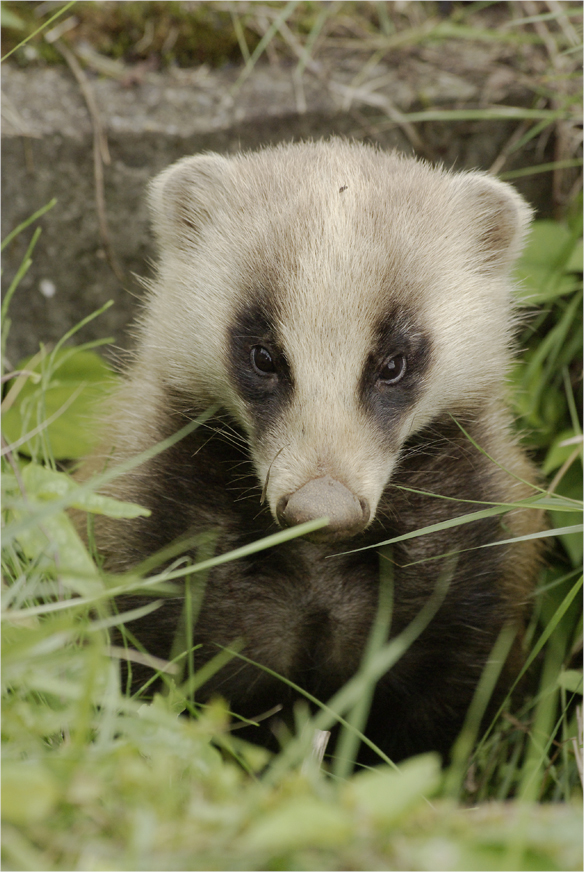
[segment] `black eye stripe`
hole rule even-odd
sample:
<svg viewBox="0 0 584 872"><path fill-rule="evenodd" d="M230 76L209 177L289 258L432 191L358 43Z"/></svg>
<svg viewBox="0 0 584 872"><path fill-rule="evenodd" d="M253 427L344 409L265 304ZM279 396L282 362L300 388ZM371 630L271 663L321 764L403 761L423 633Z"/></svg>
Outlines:
<svg viewBox="0 0 584 872"><path fill-rule="evenodd" d="M292 373L275 326L279 320L278 312L273 307L273 300L263 299L251 301L237 312L228 330L229 354L229 376L235 390L253 412L253 418L260 431L273 426L292 399L294 388Z"/></svg>
<svg viewBox="0 0 584 872"><path fill-rule="evenodd" d="M364 363L359 385L360 402L380 430L388 444L393 444L394 435L403 415L415 404L424 388L426 377L432 358L432 344L430 335L419 321L416 313L403 308L397 308L380 318L374 328L369 353Z"/></svg>

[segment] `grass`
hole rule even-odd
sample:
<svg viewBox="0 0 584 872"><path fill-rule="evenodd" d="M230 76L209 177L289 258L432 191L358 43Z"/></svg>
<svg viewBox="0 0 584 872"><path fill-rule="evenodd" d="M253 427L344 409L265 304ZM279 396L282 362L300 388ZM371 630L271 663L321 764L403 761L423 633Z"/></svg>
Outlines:
<svg viewBox="0 0 584 872"><path fill-rule="evenodd" d="M433 604L389 646L383 642L388 610L380 609L363 667L349 684L311 715L307 706L296 709L297 729L277 756L239 741L224 703L219 700L204 708L194 706L196 687L205 677L189 668L189 652L177 650L173 663L159 663L167 690L151 699L127 696L120 684L120 660L129 653L112 645L109 631L121 621L112 598L122 590L146 586L154 592L150 610L173 586L182 585L191 597L214 558L186 568L178 559L164 572L120 578L105 575L79 539L65 510L70 507L127 518L140 509L95 495L93 486L75 484L62 463L87 453L91 435L83 425L89 409L115 378L90 346L73 346L74 332L4 375L3 412L2 765L3 861L6 869L581 869L582 747L582 537L577 531L582 511L581 302L581 209L575 192L561 200L561 221L538 221L518 270L524 326L518 339L521 351L510 378L512 400L527 445L546 476L545 501L553 530L526 640L530 690L518 711L505 709L482 736L477 728L508 639L501 635L446 771L434 755L351 774L375 677L389 667L431 617ZM435 33L413 3L394 15L386 4L241 4L226 8L245 61L256 64L263 52L286 53L301 45L299 67L348 46L362 61L362 71L388 48L438 40L496 39L479 24L491 4L465 4ZM507 28L503 40L528 52L542 51L542 26L570 59L569 32L556 11ZM551 116L519 116L514 148L553 131L563 137L572 128L570 92L560 88ZM339 718L345 723L335 758L320 768L310 747L315 730L326 730ZM26 256L3 302L3 347L9 327L9 303L32 259L40 230L31 230L40 213L14 232L31 234ZM241 652L220 652L209 670ZM21 5L12 3L7 10L24 17ZM560 160L577 161L576 152L561 153ZM441 110L431 106L423 111L438 119ZM550 59L548 83L559 62ZM254 25L257 39L254 44L246 28ZM559 9L572 22L570 4ZM274 538L249 547L271 547ZM391 578L381 579L389 598ZM138 648L131 657L147 658Z"/></svg>

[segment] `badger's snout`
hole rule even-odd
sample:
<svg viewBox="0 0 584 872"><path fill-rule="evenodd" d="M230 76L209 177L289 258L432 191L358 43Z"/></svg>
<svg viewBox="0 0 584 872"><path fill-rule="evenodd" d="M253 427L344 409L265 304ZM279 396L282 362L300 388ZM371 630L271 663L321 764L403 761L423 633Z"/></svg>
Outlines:
<svg viewBox="0 0 584 872"><path fill-rule="evenodd" d="M324 528L310 535L311 539L329 541L351 537L362 531L369 522L370 510L367 499L358 499L345 485L327 475L310 481L293 493L283 497L278 502L276 511L279 523L286 528L325 516L329 518L329 524Z"/></svg>

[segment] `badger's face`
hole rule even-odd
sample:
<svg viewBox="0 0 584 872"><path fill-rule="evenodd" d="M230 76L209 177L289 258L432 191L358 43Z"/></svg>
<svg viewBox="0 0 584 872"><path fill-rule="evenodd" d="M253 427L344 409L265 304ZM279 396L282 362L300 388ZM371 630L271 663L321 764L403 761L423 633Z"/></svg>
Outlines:
<svg viewBox="0 0 584 872"><path fill-rule="evenodd" d="M330 524L319 536L338 540L361 532L372 520L405 440L445 411L455 413L475 408L500 390L507 362L510 327L508 273L529 218L529 209L511 188L480 174L453 175L366 147L336 143L292 146L228 160L213 155L187 159L164 172L152 186L152 206L161 245L161 266L145 331L150 360L159 359L163 380L203 402L220 402L247 432L251 456L272 514L283 527L327 515Z"/></svg>
<svg viewBox="0 0 584 872"><path fill-rule="evenodd" d="M233 410L247 428L252 455L272 513L283 527L327 515L330 525L319 535L329 538L344 538L362 530L374 517L377 504L403 443L414 427L415 406L421 401L428 372L432 364L432 340L421 316L401 301L387 307L372 305L380 277L363 275L359 256L352 258L338 249L323 278L318 278L318 268L331 253L330 239L323 252L309 242L298 254L303 261L286 276L283 271L271 280L282 283L275 287L262 280L233 313L228 330L228 377L238 399Z"/></svg>

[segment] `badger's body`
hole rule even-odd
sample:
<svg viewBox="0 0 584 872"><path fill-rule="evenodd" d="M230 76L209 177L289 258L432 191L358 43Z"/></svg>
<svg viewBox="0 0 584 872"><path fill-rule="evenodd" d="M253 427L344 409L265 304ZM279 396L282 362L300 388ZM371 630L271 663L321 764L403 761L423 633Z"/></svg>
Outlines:
<svg viewBox="0 0 584 872"><path fill-rule="evenodd" d="M111 413L102 457L121 461L160 441L215 404L218 410L204 426L114 483L109 492L150 508L150 518L97 522L97 539L113 572L127 569L179 538L215 530L215 553L225 552L302 521L328 516L330 525L309 539L299 539L211 569L194 633L197 664L239 639L246 641L243 653L325 701L358 669L377 609L380 571L378 550L358 550L494 503L515 502L529 496L534 473L511 433L503 392L512 330L509 270L519 250L531 214L518 193L481 173L454 174L364 146L335 142L281 147L230 159L210 154L184 159L161 174L152 185L150 199L161 259L141 323L138 350ZM393 637L408 625L432 595L448 554L456 553L446 598L428 627L378 685L368 726L369 737L395 759L430 748L446 753L457 733L490 652L504 624L515 626L518 637L500 683L503 690L517 666L522 628L539 557L531 541L483 547L537 530L536 513L521 509L395 543L389 556L394 567ZM294 699L288 685L236 657L202 688L203 699L220 693L237 713L252 718ZM184 602L176 597L130 627L153 655L168 657Z"/></svg>

